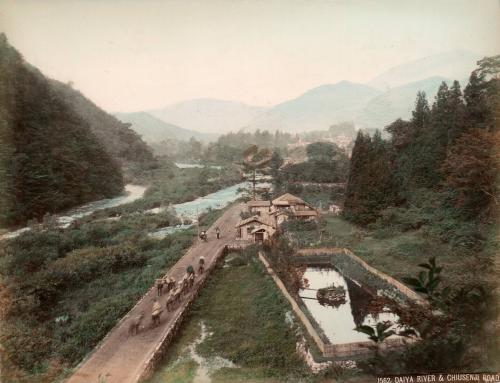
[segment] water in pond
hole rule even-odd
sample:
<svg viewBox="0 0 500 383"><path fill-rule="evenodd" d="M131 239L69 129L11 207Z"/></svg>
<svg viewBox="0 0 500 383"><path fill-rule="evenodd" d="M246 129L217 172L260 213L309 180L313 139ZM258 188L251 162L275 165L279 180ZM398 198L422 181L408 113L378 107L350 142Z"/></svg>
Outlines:
<svg viewBox="0 0 500 383"><path fill-rule="evenodd" d="M376 323L386 321L396 322L398 319L397 315L389 312L383 312L375 316L371 314L367 311L367 306L373 296L361 288L354 282L346 278L332 268L307 267L303 275L303 279L307 280L308 284L307 288L299 290L299 295L309 311L321 328L332 344L337 344L364 341L368 341L368 336L353 329L360 325L367 325L374 326ZM333 283L336 286L343 286L346 292L346 302L337 307L326 305L321 305L316 298L317 289L331 286Z"/></svg>

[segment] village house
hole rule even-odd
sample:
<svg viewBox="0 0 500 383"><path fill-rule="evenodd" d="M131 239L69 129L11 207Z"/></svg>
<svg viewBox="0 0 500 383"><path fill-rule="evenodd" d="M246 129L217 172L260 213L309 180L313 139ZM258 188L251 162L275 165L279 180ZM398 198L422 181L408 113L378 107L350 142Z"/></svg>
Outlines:
<svg viewBox="0 0 500 383"><path fill-rule="evenodd" d="M247 205L248 209L251 214L256 215L263 216L270 213L271 211L271 201L256 200L252 200L247 203Z"/></svg>
<svg viewBox="0 0 500 383"><path fill-rule="evenodd" d="M252 200L247 203L248 212L253 216L242 220L236 225L237 233L237 239L242 240L256 242L262 242L271 238L281 224L289 219L311 220L319 217L318 211L313 207L301 199L289 193L286 193L272 201Z"/></svg>
<svg viewBox="0 0 500 383"><path fill-rule="evenodd" d="M272 219L273 219L276 226L277 227L287 220L289 217L289 213L283 210L274 210L269 214Z"/></svg>
<svg viewBox="0 0 500 383"><path fill-rule="evenodd" d="M267 219L263 217L255 215L249 218L241 220L236 226L237 232L237 240L249 241L254 242L263 242L269 240L273 236L276 231L275 226Z"/></svg>
<svg viewBox="0 0 500 383"><path fill-rule="evenodd" d="M273 213L279 211L287 213L287 215L281 214L282 220L286 220L290 218L306 220L317 219L319 215L318 211L313 207L301 199L289 193L286 193L281 196L275 199L271 203L272 207L271 210L272 210L271 214L278 216L278 213Z"/></svg>

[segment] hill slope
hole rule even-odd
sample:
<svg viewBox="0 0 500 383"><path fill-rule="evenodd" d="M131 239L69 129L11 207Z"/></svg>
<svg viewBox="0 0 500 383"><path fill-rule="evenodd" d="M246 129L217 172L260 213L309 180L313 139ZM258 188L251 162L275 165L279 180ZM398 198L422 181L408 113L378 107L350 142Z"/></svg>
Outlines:
<svg viewBox="0 0 500 383"><path fill-rule="evenodd" d="M247 125L254 118L266 110L265 108L250 106L242 103L212 99L197 99L178 103L156 110L146 111L151 115L171 124L182 126L183 128L206 133L213 133L222 134L231 131L236 131Z"/></svg>
<svg viewBox="0 0 500 383"><path fill-rule="evenodd" d="M133 164L137 164L143 167L146 167L155 161L151 150L147 145L134 130L130 129L130 124L123 123L113 116L107 113L88 99L80 92L68 85L51 79L50 83L54 90L59 93L64 102L77 113L77 115L88 123L91 130L112 157L118 160L122 165Z"/></svg>
<svg viewBox="0 0 500 383"><path fill-rule="evenodd" d="M432 77L424 80L410 83L389 90L371 99L366 105L358 114L355 120L356 127L362 129L382 129L389 124L398 118L407 119L411 117L411 113L414 107L417 92L424 91L430 104L432 103L439 87L444 80L450 85L451 81L442 77Z"/></svg>
<svg viewBox="0 0 500 383"><path fill-rule="evenodd" d="M315 88L292 100L279 104L251 121L245 129L251 130L263 129L272 131L279 130L287 132L292 132L327 129L333 124L354 120L357 113L365 104L368 100L377 95L379 91L365 85L343 81L338 83L325 85Z"/></svg>
<svg viewBox="0 0 500 383"><path fill-rule="evenodd" d="M369 82L369 85L384 90L412 82L420 81L432 77L442 77L461 80L461 79L468 78L470 74L476 67L476 62L480 57L470 52L462 51L451 51L408 62L394 67L384 72Z"/></svg>
<svg viewBox="0 0 500 383"><path fill-rule="evenodd" d="M4 34L0 34L0 179L0 227L22 223L33 217L39 218L47 212L55 212L93 200L114 196L123 190L123 180L119 165L107 152L90 130L89 124L80 118L77 113L68 106L59 93L52 88L50 82L38 71L25 62L20 54L9 45Z"/></svg>
<svg viewBox="0 0 500 383"><path fill-rule="evenodd" d="M130 128L134 130L138 134L149 144L155 144L168 139L188 141L192 137L205 142L211 141L216 139L217 135L214 134L202 133L196 131L185 129L180 127L163 121L145 112L138 112L134 113L115 113L115 116L122 121L131 124Z"/></svg>

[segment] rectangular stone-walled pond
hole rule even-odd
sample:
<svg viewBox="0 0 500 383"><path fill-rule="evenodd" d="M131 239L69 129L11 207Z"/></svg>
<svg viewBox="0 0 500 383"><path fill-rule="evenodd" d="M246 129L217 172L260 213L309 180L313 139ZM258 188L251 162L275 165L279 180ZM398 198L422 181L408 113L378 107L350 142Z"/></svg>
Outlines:
<svg viewBox="0 0 500 383"><path fill-rule="evenodd" d="M410 302L426 305L426 302L418 294L393 278L370 266L347 249L339 248L300 249L292 259L296 266L295 277L303 280L297 296L296 292L290 293L270 265L264 254L260 252L259 257L285 297L290 303L293 310L318 348L322 357L337 360L342 360L363 357L374 352L374 344L366 335L353 330L360 325L374 326L379 322L386 321L397 322L398 317L379 304L371 306L370 303L378 296L383 296L404 305ZM342 301L331 306L320 303L317 298L318 289L333 285L343 287L345 294ZM392 335L379 345L381 350L397 348L415 340Z"/></svg>
<svg viewBox="0 0 500 383"><path fill-rule="evenodd" d="M307 266L299 271L302 276L302 284L303 288L299 290L299 296L302 302L330 344L339 344L357 342L364 342L368 340L367 335L354 330L357 326L364 325L375 326L377 322L389 321L393 323L397 322L398 316L388 311L369 313L369 306L374 296L356 283L343 275L332 267L320 266ZM345 300L336 304L332 304L318 298L318 289L327 288L333 285L343 287L345 291Z"/></svg>

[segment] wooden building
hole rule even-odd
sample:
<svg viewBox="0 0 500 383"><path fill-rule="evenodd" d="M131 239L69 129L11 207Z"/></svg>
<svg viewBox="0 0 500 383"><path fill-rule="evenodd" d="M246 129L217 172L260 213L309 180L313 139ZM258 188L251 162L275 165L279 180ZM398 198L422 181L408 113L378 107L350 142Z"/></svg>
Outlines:
<svg viewBox="0 0 500 383"><path fill-rule="evenodd" d="M242 220L236 225L237 233L237 240L249 241L254 242L263 242L269 240L273 236L276 231L275 227L270 220L260 216L256 215L249 218Z"/></svg>

